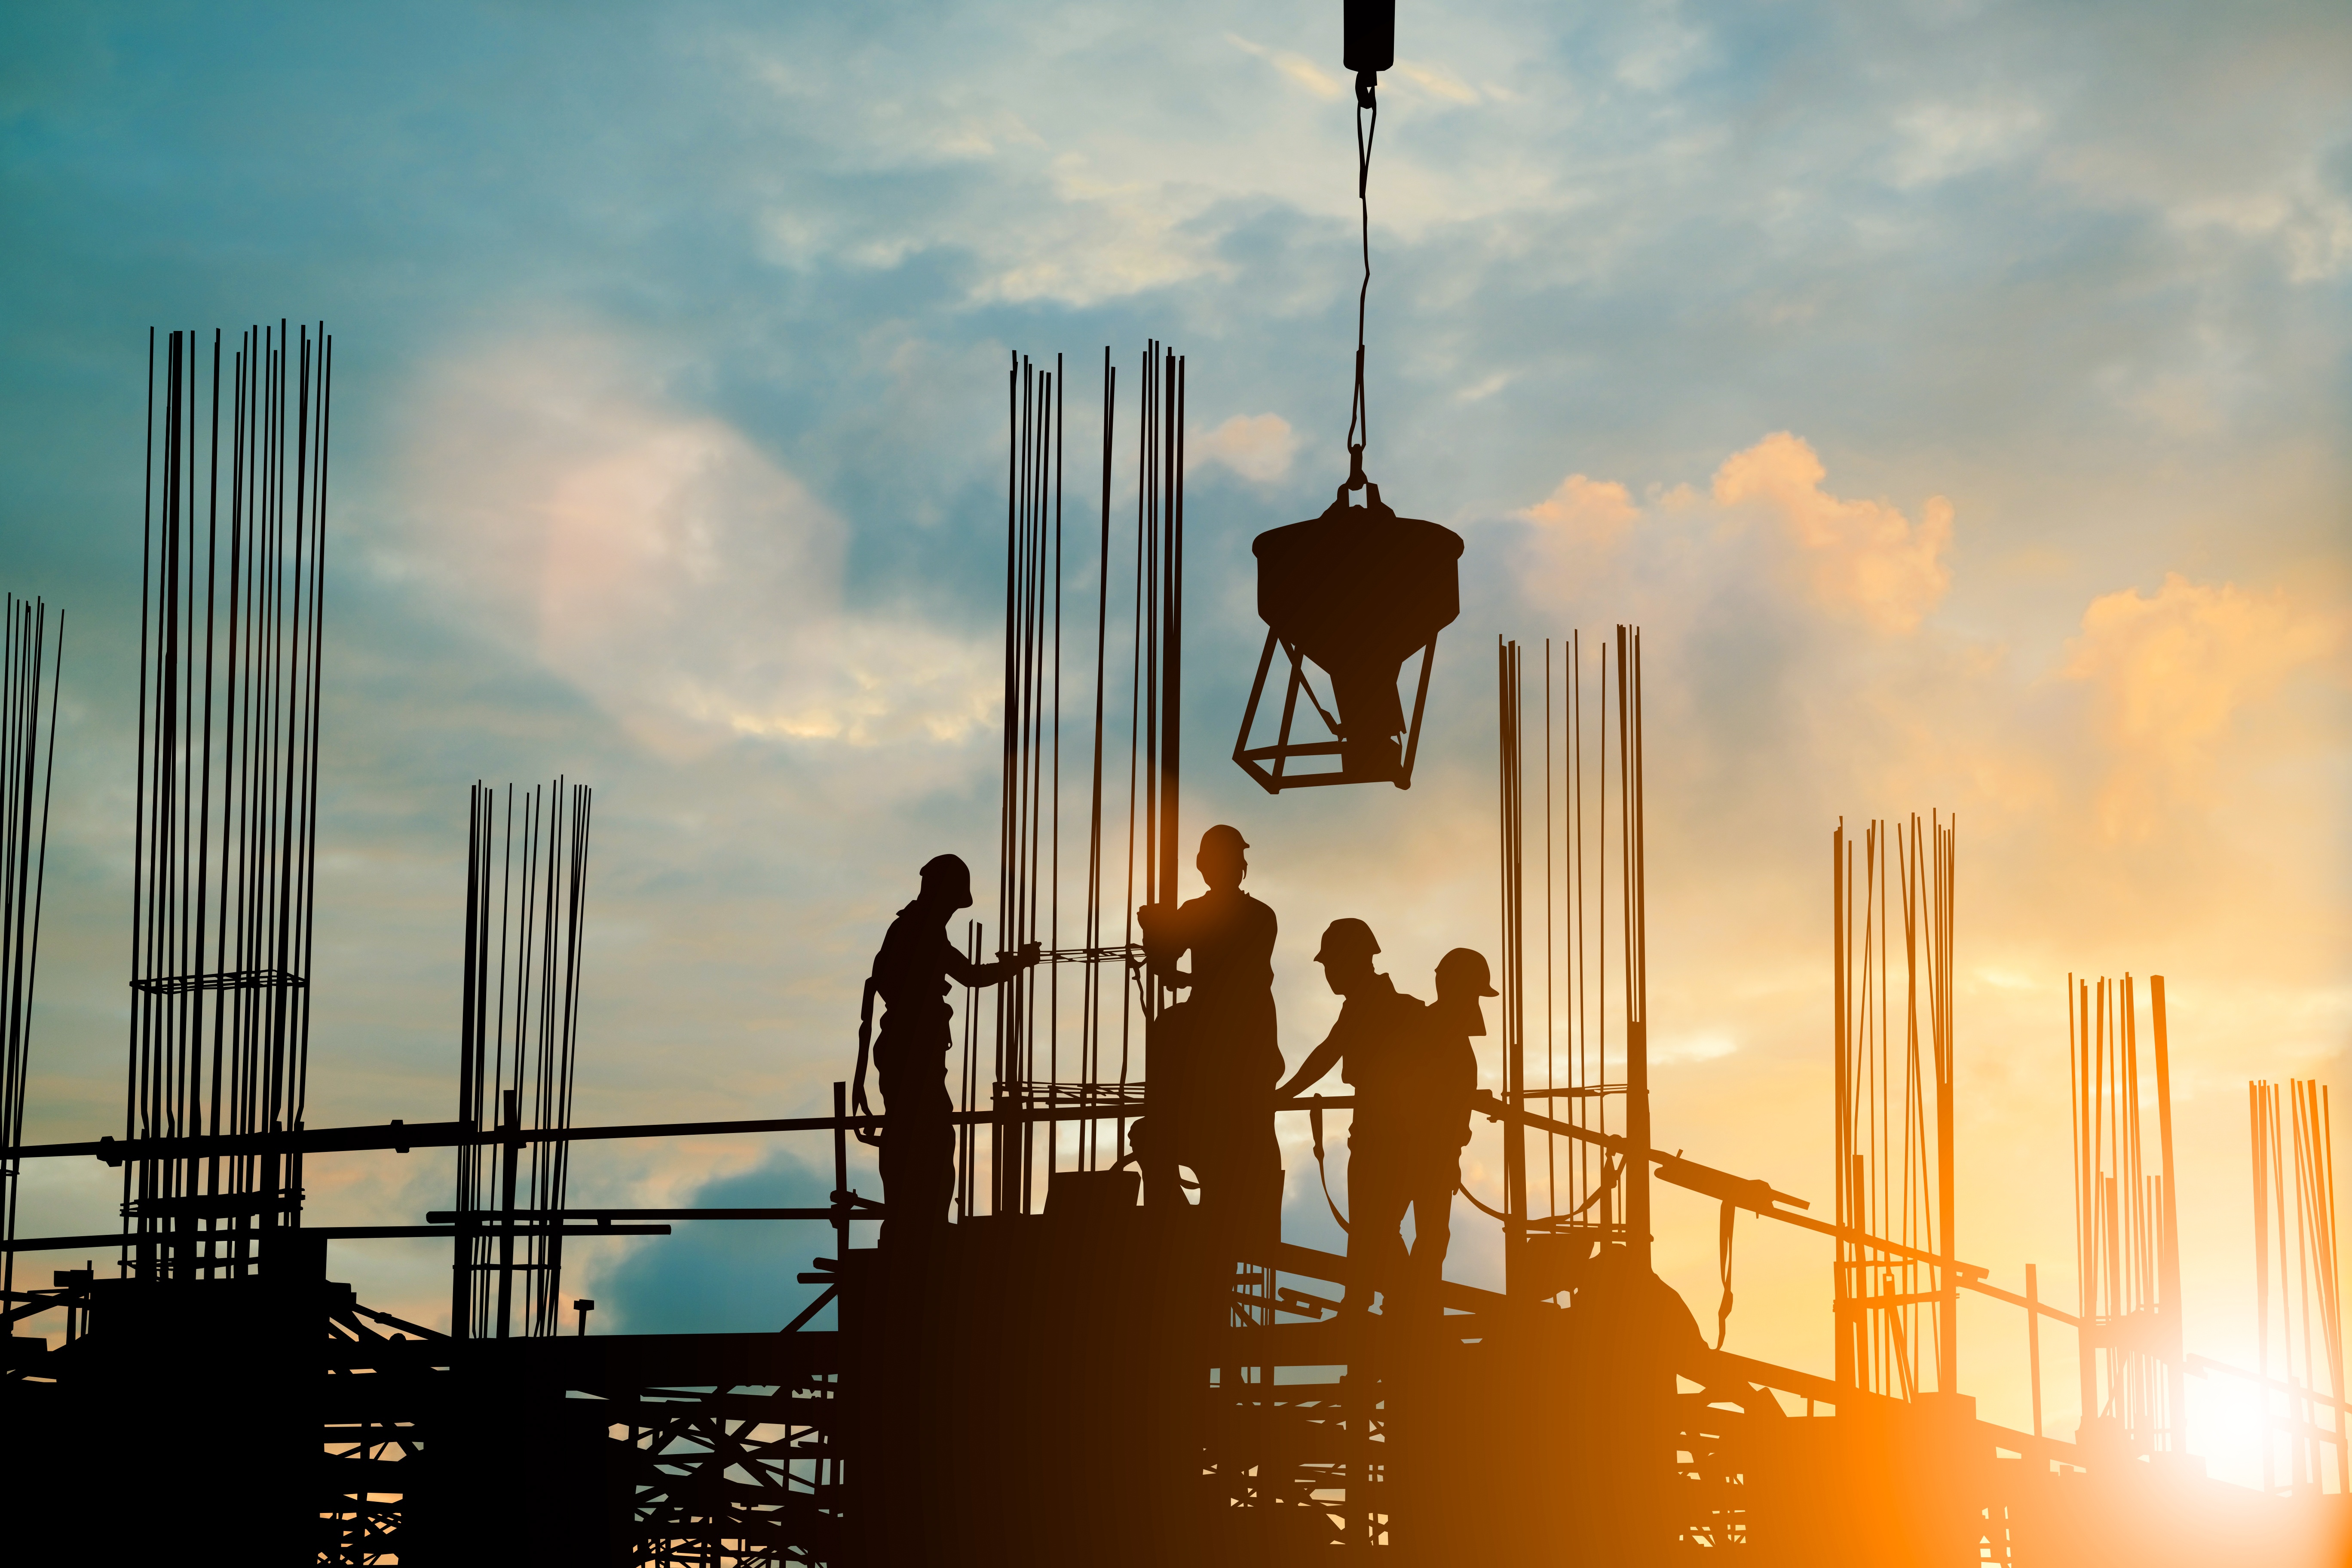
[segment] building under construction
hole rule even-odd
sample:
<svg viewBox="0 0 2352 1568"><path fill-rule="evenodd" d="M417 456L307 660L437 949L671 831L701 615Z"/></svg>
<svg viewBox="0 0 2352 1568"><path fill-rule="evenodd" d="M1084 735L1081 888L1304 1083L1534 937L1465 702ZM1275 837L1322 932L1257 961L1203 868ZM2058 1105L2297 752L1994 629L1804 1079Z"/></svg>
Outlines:
<svg viewBox="0 0 2352 1568"><path fill-rule="evenodd" d="M2316 1085L2251 1091L2263 1364L2228 1369L2183 1344L2163 980L2068 980L2065 1006L2079 1250L2071 1307L1967 1260L1954 1243L1954 828L1932 817L1831 833L1828 906L1836 1189L1822 1205L1658 1147L1648 1109L1641 637L1635 629L1496 649L1497 1025L1475 1110L1504 1129L1499 1201L1466 1194L1502 1239L1503 1289L1444 1282L1435 1314L1339 1312L1348 1288L1390 1289L1369 1263L1213 1226L1184 1198L1139 1202L1133 1128L1153 1110L1153 1030L1175 992L1148 961L1132 912L1178 895L1184 606L1184 361L1151 344L1123 405L1117 366L1101 362L1098 487L1067 471L1066 370L1016 361L1009 374L1002 791L994 919L965 930L971 957L1036 945L1043 962L957 1006L952 1221L924 1247L875 1247L888 1195L854 1190L849 1142L890 1135L856 1065L824 1116L678 1124L573 1125L593 796L571 783L470 791L454 1107L446 1120L315 1128L305 1119L332 347L324 331L261 328L234 342L166 334L152 372L128 1094L121 1133L47 1146L21 1142L58 647L45 606L11 603L0 727L7 980L5 1441L10 1532L29 1562L125 1550L126 1521L253 1562L733 1563L1285 1562L1328 1546L1448 1563L1651 1563L1721 1552L1764 1563L2341 1562L2350 1540L2328 1102ZM1234 759L1270 792L1318 784L1410 784L1438 631L1454 617L1451 547L1344 489L1331 515L1260 553L1268 637ZM596 1334L562 1287L567 1239L664 1234L686 1220L781 1224L805 1237L811 1306L761 1334ZM593 1209L567 1203L567 1153L580 1141L782 1132L830 1143L831 1201L811 1209ZM1779 1367L1718 1349L1739 1215L1818 1233L1832 1300L1826 1369ZM378 1227L304 1224L306 1163L363 1149L455 1161L450 1207ZM452 1258L446 1328L401 1321L326 1278L327 1242L443 1237ZM2185 1375L2252 1379L2273 1427L2266 1490L2210 1481L2183 1443ZM1979 1420L1958 1374L1958 1300L1970 1292L2023 1315L2033 1429ZM1727 1285L1713 1336L1650 1266L1655 1181L1717 1202ZM99 1160L122 1175L119 1234L18 1237L16 1178L37 1159ZM2041 1350L2066 1335L2086 1421L2064 1437L2041 1430ZM1305 1097L1265 1108L1324 1145L1349 1099ZM1277 739L1252 743L1276 655L1284 661Z"/></svg>

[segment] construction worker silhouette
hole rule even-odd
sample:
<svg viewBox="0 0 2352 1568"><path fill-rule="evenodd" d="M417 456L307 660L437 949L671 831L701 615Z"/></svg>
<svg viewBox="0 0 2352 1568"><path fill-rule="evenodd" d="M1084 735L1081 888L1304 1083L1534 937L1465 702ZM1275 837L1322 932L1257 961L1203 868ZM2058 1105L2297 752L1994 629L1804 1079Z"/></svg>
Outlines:
<svg viewBox="0 0 2352 1568"><path fill-rule="evenodd" d="M1496 995L1486 959L1475 950L1456 948L1441 958L1434 973L1436 998L1423 1014L1423 1037L1398 1063L1396 1182L1381 1181L1373 1221L1383 1237L1401 1224L1405 1206L1412 1207L1415 1230L1406 1278L1408 1297L1414 1310L1437 1312L1437 1291L1450 1239L1452 1196L1459 1184L1460 1149L1468 1142L1478 1063L1470 1037L1486 1035L1481 998ZM1364 1223L1360 1206L1355 1223Z"/></svg>
<svg viewBox="0 0 2352 1568"><path fill-rule="evenodd" d="M886 1005L880 1037L874 1048L887 1119L878 1155L887 1212L884 1236L894 1242L918 1237L944 1224L954 1184L952 1106L945 1083L952 1013L946 998L951 982L975 987L995 984L1027 970L1040 960L1039 944L1029 942L1017 953L991 963L973 964L948 940L944 930L947 919L972 903L970 871L960 857L940 854L921 867L921 891L896 915L885 936L867 984L867 1008L877 994ZM863 1099L863 1054L861 1050L857 1094Z"/></svg>
<svg viewBox="0 0 2352 1568"><path fill-rule="evenodd" d="M1249 846L1237 829L1222 824L1203 832L1195 862L1208 890L1175 908L1150 905L1138 911L1148 961L1156 978L1191 994L1154 1020L1148 1040L1149 1127L1139 1131L1148 1204L1181 1202L1175 1167L1188 1163L1199 1177L1203 1217L1239 1235L1271 1240L1278 1231L1280 1163L1267 1092L1283 1069L1273 996L1271 958L1278 929L1274 910L1241 889ZM1191 970L1179 966L1189 952Z"/></svg>
<svg viewBox="0 0 2352 1568"><path fill-rule="evenodd" d="M1291 1099L1344 1061L1343 1076L1357 1092L1349 1135L1348 1257L1353 1265L1341 1306L1344 1312L1368 1311L1376 1290L1386 1289L1394 1308L1402 1291L1410 1294L1401 1228L1405 1207L1414 1201L1412 1162L1416 1112L1405 1101L1412 1091L1410 1070L1414 1055L1426 1049L1427 1026L1420 1000L1396 991L1389 977L1372 969L1380 946L1365 921L1350 918L1332 921L1324 933L1316 959L1324 968L1328 985L1345 1001L1328 1035L1277 1092L1277 1099Z"/></svg>

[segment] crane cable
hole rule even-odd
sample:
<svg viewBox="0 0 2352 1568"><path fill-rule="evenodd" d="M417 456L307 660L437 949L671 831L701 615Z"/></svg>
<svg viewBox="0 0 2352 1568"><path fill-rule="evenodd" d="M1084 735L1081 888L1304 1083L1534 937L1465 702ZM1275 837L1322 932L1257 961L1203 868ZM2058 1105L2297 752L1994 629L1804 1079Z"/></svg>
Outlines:
<svg viewBox="0 0 2352 1568"><path fill-rule="evenodd" d="M1359 172L1360 228L1363 271L1359 300L1359 340L1355 355L1354 383L1347 442L1351 466L1346 488L1349 492L1368 485L1362 458L1370 437L1364 377L1366 310L1370 279L1368 178L1372 148L1377 128L1376 77L1368 71L1358 76L1356 89Z"/></svg>

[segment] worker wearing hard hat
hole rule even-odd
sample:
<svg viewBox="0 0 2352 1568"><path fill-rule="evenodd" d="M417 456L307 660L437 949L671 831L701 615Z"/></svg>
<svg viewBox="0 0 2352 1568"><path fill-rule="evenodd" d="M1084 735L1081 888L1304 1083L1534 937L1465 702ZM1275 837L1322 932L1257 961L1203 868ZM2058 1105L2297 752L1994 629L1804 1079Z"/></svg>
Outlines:
<svg viewBox="0 0 2352 1568"><path fill-rule="evenodd" d="M951 982L972 987L992 985L1023 973L1040 960L1035 942L992 963L972 963L947 937L944 925L955 912L972 904L969 868L955 855L940 855L922 866L919 896L898 912L876 957L866 993L866 1017L877 994L886 1005L880 1037L874 1047L887 1118L878 1153L890 1242L919 1239L945 1221L954 1184L952 1106L945 1083L952 1013L946 998ZM864 1106L865 1036L862 1028L856 1093L860 1111Z"/></svg>
<svg viewBox="0 0 2352 1568"><path fill-rule="evenodd" d="M1386 1289L1393 1305L1407 1279L1400 1228L1405 1207L1418 1195L1413 1184L1414 1110L1409 1104L1414 1057L1427 1048L1423 1005L1417 998L1397 992L1391 979L1372 967L1381 947L1365 921L1350 918L1335 921L1326 930L1317 954L1330 989L1345 1002L1328 1035L1277 1092L1277 1099L1291 1099L1344 1061L1344 1078L1357 1091L1349 1138L1348 1257L1353 1265L1342 1304L1344 1311L1368 1311L1376 1290Z"/></svg>
<svg viewBox="0 0 2352 1568"><path fill-rule="evenodd" d="M1155 979L1172 988L1189 988L1189 998L1160 1012L1147 1038L1149 1109L1135 1140L1144 1170L1147 1205L1181 1202L1175 1167L1189 1164L1199 1179L1203 1216L1239 1234L1272 1241L1278 1231L1281 1163L1265 1096L1282 1069L1272 988L1272 954L1278 925L1273 910L1242 890L1248 845L1237 829L1220 824L1203 832L1195 861L1207 890L1180 906L1150 905L1138 910L1147 958Z"/></svg>
<svg viewBox="0 0 2352 1568"><path fill-rule="evenodd" d="M1419 1310L1435 1313L1444 1257L1449 1247L1452 1197L1459 1184L1460 1150L1468 1142L1478 1063L1470 1037L1486 1035L1481 998L1496 995L1486 959L1475 950L1456 948L1441 958L1434 973L1436 998L1423 1013L1424 1037L1399 1066L1397 1183L1381 1185L1375 1196L1381 1208L1370 1217L1383 1235L1400 1226L1406 1205L1412 1209L1415 1236L1409 1256L1409 1292ZM1358 1199L1355 1224L1365 1224L1364 1209Z"/></svg>

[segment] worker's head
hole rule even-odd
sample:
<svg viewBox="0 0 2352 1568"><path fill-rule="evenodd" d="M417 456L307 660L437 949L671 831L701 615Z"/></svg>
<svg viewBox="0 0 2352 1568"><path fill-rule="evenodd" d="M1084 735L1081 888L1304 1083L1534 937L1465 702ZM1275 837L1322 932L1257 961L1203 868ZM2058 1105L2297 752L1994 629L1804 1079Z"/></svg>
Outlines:
<svg viewBox="0 0 2352 1568"><path fill-rule="evenodd" d="M1434 1022L1471 1036L1486 1034L1480 998L1498 994L1492 985L1488 965L1483 955L1475 950L1457 948L1447 952L1440 961L1435 971L1436 999L1431 1009Z"/></svg>
<svg viewBox="0 0 2352 1568"><path fill-rule="evenodd" d="M1202 837L1195 863L1206 885L1213 889L1237 887L1246 874L1247 865L1245 852L1249 846L1236 828L1225 824L1209 827Z"/></svg>
<svg viewBox="0 0 2352 1568"><path fill-rule="evenodd" d="M973 903L969 868L960 857L943 853L924 863L920 872L923 900L954 910L969 907Z"/></svg>
<svg viewBox="0 0 2352 1568"><path fill-rule="evenodd" d="M1315 961L1324 966L1328 984L1335 994L1347 997L1373 976L1372 958L1381 951L1369 926L1360 919L1344 918L1332 921L1325 930Z"/></svg>

